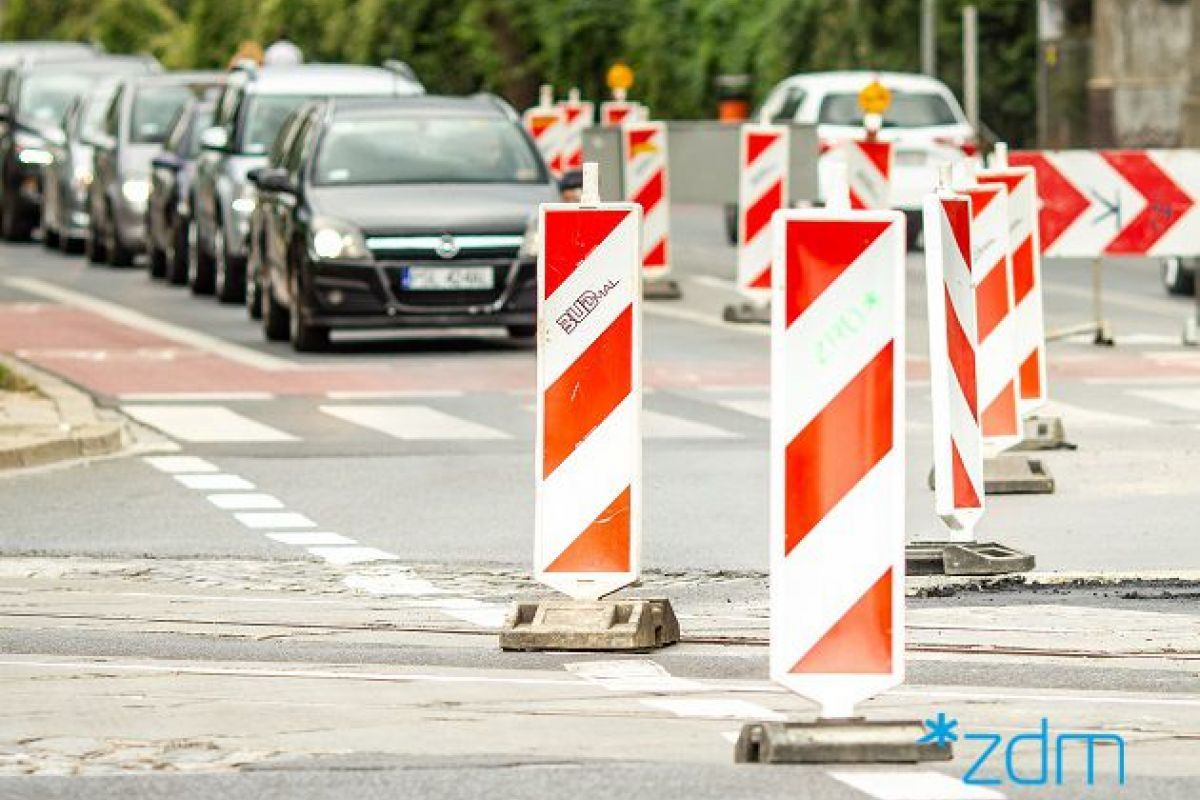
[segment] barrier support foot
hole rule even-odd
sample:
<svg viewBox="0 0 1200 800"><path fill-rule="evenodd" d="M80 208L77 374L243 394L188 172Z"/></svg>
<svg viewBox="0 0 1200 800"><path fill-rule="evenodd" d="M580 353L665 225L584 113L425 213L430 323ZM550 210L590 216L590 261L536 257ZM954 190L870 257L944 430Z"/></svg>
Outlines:
<svg viewBox="0 0 1200 800"><path fill-rule="evenodd" d="M1056 482L1041 459L1015 453L1007 452L984 460L983 471L985 493L989 495L1010 494L1053 494ZM935 488L935 473L931 468L927 484L931 490Z"/></svg>
<svg viewBox="0 0 1200 800"><path fill-rule="evenodd" d="M500 635L500 648L507 651L624 651L645 652L678 643L680 633L678 621L667 598L582 601L565 598L556 598L537 602L516 602L509 611Z"/></svg>
<svg viewBox="0 0 1200 800"><path fill-rule="evenodd" d="M667 278L659 280L648 280L643 282L643 298L649 300L677 300L682 299L682 289L676 280Z"/></svg>
<svg viewBox="0 0 1200 800"><path fill-rule="evenodd" d="M744 726L735 747L735 763L847 764L866 763L910 763L951 760L952 746L918 742L927 732L919 721L868 721L863 718L844 719L819 719L814 722L772 722L750 723Z"/></svg>
<svg viewBox="0 0 1200 800"><path fill-rule="evenodd" d="M1055 416L1030 416L1023 421L1023 440L1009 450L1011 451L1076 450L1078 445L1066 441L1065 429L1061 417Z"/></svg>
<svg viewBox="0 0 1200 800"><path fill-rule="evenodd" d="M723 314L723 321L731 323L760 324L769 324L771 320L770 304L757 304L746 302L726 305Z"/></svg>
<svg viewBox="0 0 1200 800"><path fill-rule="evenodd" d="M1034 556L999 543L925 541L911 543L906 546L906 575L991 576L1028 572L1034 569L1036 564Z"/></svg>

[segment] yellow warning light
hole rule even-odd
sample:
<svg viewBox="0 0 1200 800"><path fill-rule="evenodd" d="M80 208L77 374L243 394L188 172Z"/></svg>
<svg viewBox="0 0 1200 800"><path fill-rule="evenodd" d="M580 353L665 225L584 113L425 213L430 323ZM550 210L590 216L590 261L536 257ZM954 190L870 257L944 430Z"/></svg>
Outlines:
<svg viewBox="0 0 1200 800"><path fill-rule="evenodd" d="M609 68L606 74L606 83L609 89L615 91L626 91L632 87L634 83L634 73L632 69L623 62L618 61Z"/></svg>
<svg viewBox="0 0 1200 800"><path fill-rule="evenodd" d="M891 92L880 82L876 79L861 90L858 96L858 104L865 114L873 114L882 115L890 105L892 99Z"/></svg>

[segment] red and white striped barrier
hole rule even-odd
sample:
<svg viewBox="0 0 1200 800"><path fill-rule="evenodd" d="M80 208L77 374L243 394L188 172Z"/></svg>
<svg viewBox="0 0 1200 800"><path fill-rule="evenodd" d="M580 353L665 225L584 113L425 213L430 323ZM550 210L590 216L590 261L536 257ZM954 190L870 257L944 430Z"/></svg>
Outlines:
<svg viewBox="0 0 1200 800"><path fill-rule="evenodd" d="M1044 405L1048 398L1043 299L1036 174L1031 167L998 167L978 172L979 183L1001 183L1008 191L1010 243L1015 310L1016 341L1019 388L1019 410L1024 417Z"/></svg>
<svg viewBox="0 0 1200 800"><path fill-rule="evenodd" d="M956 186L953 191L969 196L972 203L972 265L975 282L979 360L978 381L980 416L985 445L992 451L1004 450L1018 443L1022 437L1018 398L1018 377L1016 323L1012 274L1007 190L1002 184L976 184Z"/></svg>
<svg viewBox="0 0 1200 800"><path fill-rule="evenodd" d="M594 103L580 99L578 90L572 89L567 100L559 104L563 114L565 130L562 152L562 171L578 170L582 168L583 142L583 132L594 124Z"/></svg>
<svg viewBox="0 0 1200 800"><path fill-rule="evenodd" d="M640 208L622 203L593 205L545 204L540 210L538 377L537 430L535 453L536 487L535 578L577 600L595 600L636 580L640 570L641 506L641 289L639 238Z"/></svg>
<svg viewBox="0 0 1200 800"><path fill-rule="evenodd" d="M903 681L903 590L905 565L904 364L904 286L905 222L899 211L782 210L775 216L772 316L771 505L771 678L785 687L822 704L822 717L852 717L855 704Z"/></svg>
<svg viewBox="0 0 1200 800"><path fill-rule="evenodd" d="M613 127L628 123L649 121L648 108L639 103L621 100L602 102L600 109L600 119L603 126Z"/></svg>
<svg viewBox="0 0 1200 800"><path fill-rule="evenodd" d="M845 158L851 208L859 210L874 209L891 208L891 178L894 160L894 147L891 142L872 140L866 141L848 140L841 145Z"/></svg>
<svg viewBox="0 0 1200 800"><path fill-rule="evenodd" d="M563 149L566 138L565 116L561 107L553 105L551 92L547 91L549 87L543 86L539 105L526 110L522 116L523 125L531 136L548 167L556 177L563 172Z"/></svg>
<svg viewBox="0 0 1200 800"><path fill-rule="evenodd" d="M1010 153L1011 166L1031 166L1037 171L1037 189L1041 199L1040 228L1042 252L1048 257L1156 256L1200 256L1200 149L1171 150L1030 151Z"/></svg>
<svg viewBox="0 0 1200 800"><path fill-rule="evenodd" d="M770 232L770 223L774 213L785 206L788 193L789 133L785 126L748 124L741 126L738 219L737 284L740 292L751 299L768 298L771 290L772 242Z"/></svg>
<svg viewBox="0 0 1200 800"><path fill-rule="evenodd" d="M983 458L977 383L977 321L974 282L972 277L971 200L966 196L943 190L926 197L923 207L933 427L935 490L935 510L949 529L949 541L974 542L974 529L984 510Z"/></svg>
<svg viewBox="0 0 1200 800"><path fill-rule="evenodd" d="M667 168L667 127L663 122L626 123L622 128L622 150L624 162L624 183L626 199L641 206L643 215L642 244L642 265L644 277L649 280L660 279L669 273L669 188Z"/></svg>

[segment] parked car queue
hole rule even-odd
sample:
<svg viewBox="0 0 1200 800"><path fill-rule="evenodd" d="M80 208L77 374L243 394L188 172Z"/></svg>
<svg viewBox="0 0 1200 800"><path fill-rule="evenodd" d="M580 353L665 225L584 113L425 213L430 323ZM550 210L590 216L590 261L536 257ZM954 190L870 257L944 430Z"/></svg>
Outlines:
<svg viewBox="0 0 1200 800"><path fill-rule="evenodd" d="M0 162L6 166L0 186L0 233L12 241L27 239L40 229L43 244L112 268L144 263L151 278L229 303L242 302L270 341L288 341L300 352L325 349L334 330L496 326L521 339L534 336L537 304L535 267L526 232L540 204L561 198L560 189L512 107L496 96L442 97L428 95L412 70L398 61L379 67L325 64L260 66L245 61L224 72L166 72L153 60L70 48L38 58L0 60Z"/></svg>

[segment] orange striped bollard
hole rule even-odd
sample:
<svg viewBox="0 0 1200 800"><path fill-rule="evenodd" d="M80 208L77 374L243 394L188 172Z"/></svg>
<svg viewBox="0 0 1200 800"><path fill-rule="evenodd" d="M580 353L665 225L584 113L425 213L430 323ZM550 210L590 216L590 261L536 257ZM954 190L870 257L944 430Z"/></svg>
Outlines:
<svg viewBox="0 0 1200 800"><path fill-rule="evenodd" d="M677 298L679 288L666 279L670 271L668 145L666 124L661 122L640 122L622 124L623 177L625 198L641 207L643 216L642 239L642 269L648 296ZM650 294L653 289L666 289Z"/></svg>
<svg viewBox="0 0 1200 800"><path fill-rule="evenodd" d="M526 110L522 116L523 125L529 133L552 174L557 177L563 172L563 150L566 134L565 118L563 108L553 105L553 90L548 84L541 87L539 105Z"/></svg>
<svg viewBox="0 0 1200 800"><path fill-rule="evenodd" d="M600 108L600 118L602 126L615 127L627 123L648 121L648 114L646 108L638 103L625 100L604 101Z"/></svg>
<svg viewBox="0 0 1200 800"><path fill-rule="evenodd" d="M894 147L892 143L871 138L866 140L848 140L841 145L845 157L851 208L860 210L875 209L886 209L891 207L891 178L894 160Z"/></svg>
<svg viewBox="0 0 1200 800"><path fill-rule="evenodd" d="M562 159L562 171L580 170L582 166L583 146L583 135L585 130L594 124L594 104L589 101L582 101L578 88L572 88L568 94L568 99L558 105L562 111L565 129Z"/></svg>

